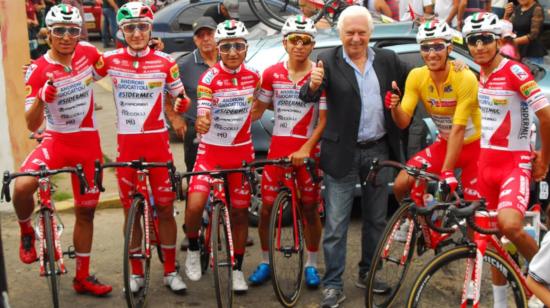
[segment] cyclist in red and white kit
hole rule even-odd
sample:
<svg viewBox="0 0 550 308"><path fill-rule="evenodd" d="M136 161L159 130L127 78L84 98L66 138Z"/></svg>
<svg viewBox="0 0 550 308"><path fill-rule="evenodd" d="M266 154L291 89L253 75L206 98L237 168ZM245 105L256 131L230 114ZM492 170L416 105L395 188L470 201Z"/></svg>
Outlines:
<svg viewBox="0 0 550 308"><path fill-rule="evenodd" d="M535 240L523 230L523 217L529 201L529 185L532 177L535 181L539 181L545 177L550 160L550 106L547 99L533 78L528 68L521 63L503 58L498 51L500 44L501 27L497 16L491 13L476 13L466 19L462 30L467 42L469 50L475 62L481 66L478 99L482 115L482 125L481 146L478 167L478 190L481 196L486 199L488 208L498 211L497 222L501 233L513 242L521 254L530 261L538 249ZM506 280L493 274L493 287L495 307L506 307ZM533 112L539 120L542 145L541 152L534 158L530 143L530 130L533 120Z"/></svg>
<svg viewBox="0 0 550 308"><path fill-rule="evenodd" d="M94 161L102 158L99 135L95 124L93 95L91 86L93 79L93 65L100 56L96 48L85 42L79 42L82 22L78 9L68 5L61 4L51 8L46 17L51 50L28 67L25 78L26 82L26 98L25 105L27 126L29 130L36 131L46 118L46 128L43 141L23 162L21 171L38 170L43 163L50 169L54 169L82 164L89 184L93 184ZM104 295L112 291L112 286L102 284L93 276L89 275L90 254L92 245L94 212L99 199L99 191L94 187L84 194L80 194L78 180L73 174L72 179L76 218L73 239L76 255L76 276L73 282L73 287L77 293L90 293L94 295ZM34 207L33 195L37 188L37 179L29 177L16 178L13 201L21 229L20 259L25 263L33 263L37 257L34 245L35 237L31 221L31 217Z"/></svg>
<svg viewBox="0 0 550 308"><path fill-rule="evenodd" d="M117 21L129 46L105 53L95 65L95 71L100 77L109 75L113 84L113 93L117 111L118 149L117 161L130 161L142 158L150 162L164 162L173 160L169 145L169 139L164 116L164 99L175 99L174 105L179 112L185 112L189 100L184 95L185 91L180 79L178 66L172 58L166 54L148 47L152 29L153 13L149 7L139 2L129 2L121 7L117 14ZM164 257L164 284L174 292L180 294L186 290L186 286L176 269L175 248L177 228L173 214L173 203L176 195L172 192L168 171L164 168L149 169L149 177L153 198L158 211L161 247ZM126 219L131 204L134 187L136 171L130 168L117 169L120 197L123 204ZM132 291L137 292L143 285L144 277L142 260L135 259L131 260L132 272L130 284ZM165 90L169 93L170 97L164 95ZM134 253L142 248L135 247Z"/></svg>
<svg viewBox="0 0 550 308"><path fill-rule="evenodd" d="M246 56L248 46L246 39L248 32L242 21L227 20L217 26L215 37L221 60L202 75L197 88L197 120L195 125L197 133L202 134L193 171L199 171L240 167L242 162L253 160L254 154L250 131L251 127L251 109L260 81L260 74L243 63ZM231 202L231 221L235 258L232 279L233 290L243 292L248 289L242 270L243 261L248 230L248 208L250 204L250 189L248 183L244 182L241 174L234 173L228 176L229 193ZM210 189L208 176L192 177L189 186L185 219L186 233L189 240L189 246L185 263L185 271L190 280L196 281L201 278L200 258L198 236L202 215Z"/></svg>
<svg viewBox="0 0 550 308"><path fill-rule="evenodd" d="M297 15L288 18L282 29L284 47L288 54L289 59L271 66L264 71L262 78L262 84L258 98L258 103L253 107L252 120L259 119L269 105L273 104L274 115L275 119L271 143L268 155L270 159L285 157L291 158L295 166L301 198L300 202L305 220L305 239L308 256L305 268L306 286L311 287L318 287L320 283L317 267L318 250L322 229L319 213L317 209L320 190L318 186L313 180L303 164L305 158L313 157L318 159L320 138L326 123L326 100L323 94L319 103L306 103L299 99L299 93L301 86L309 79L312 69L317 65L308 58L314 48L316 30L314 22L310 19L303 16ZM256 285L261 284L268 280L271 276L269 265L268 239L270 214L284 175L282 168L275 166L265 166L262 175L262 204L258 229L260 237L262 253L261 262L254 273L249 277L249 281Z"/></svg>

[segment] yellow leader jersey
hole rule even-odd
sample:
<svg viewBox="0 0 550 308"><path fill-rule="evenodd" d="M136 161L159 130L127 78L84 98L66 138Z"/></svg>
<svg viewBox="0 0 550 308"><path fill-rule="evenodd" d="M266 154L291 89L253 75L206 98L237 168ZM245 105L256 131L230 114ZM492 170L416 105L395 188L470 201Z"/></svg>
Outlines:
<svg viewBox="0 0 550 308"><path fill-rule="evenodd" d="M447 78L443 85L439 88L435 85L430 76L430 72L427 66L413 69L410 73L406 81L404 96L401 103L401 107L404 112L412 117L417 104L420 99L423 102L426 109L430 115L438 129L441 137L447 140L453 124L462 125L466 126L464 139L465 145L480 138L481 130L481 114L477 98L478 94L478 81L473 73L467 69L457 72L454 69L454 64L451 63L451 68Z"/></svg>

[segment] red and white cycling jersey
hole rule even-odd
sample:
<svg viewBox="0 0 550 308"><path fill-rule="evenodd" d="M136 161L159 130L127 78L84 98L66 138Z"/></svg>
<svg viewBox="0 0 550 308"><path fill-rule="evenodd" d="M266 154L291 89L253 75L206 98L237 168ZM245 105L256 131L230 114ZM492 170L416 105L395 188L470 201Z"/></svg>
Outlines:
<svg viewBox="0 0 550 308"><path fill-rule="evenodd" d="M548 101L534 80L527 67L515 61L504 59L494 71L488 76L481 74L478 98L482 116L481 148L509 151L530 151L530 129L534 112L548 106Z"/></svg>
<svg viewBox="0 0 550 308"><path fill-rule="evenodd" d="M180 79L178 66L170 56L162 52L148 49L138 53L126 48L121 48L104 54L95 65L95 70L99 78L110 75L113 85L113 93L117 110L117 126L119 134L152 133L166 131L166 124L164 114L164 90L168 91L173 98L185 90Z"/></svg>
<svg viewBox="0 0 550 308"><path fill-rule="evenodd" d="M197 116L203 116L209 112L211 115L211 125L209 130L206 134L202 135L201 142L206 144L222 146L236 146L251 143L251 133L250 135L251 121L250 113L256 90L259 86L260 80L260 76L258 72L248 67L244 64L235 70L231 70L225 67L221 61L214 66L207 70L200 78L197 89Z"/></svg>
<svg viewBox="0 0 550 308"><path fill-rule="evenodd" d="M76 46L70 68L51 59L48 52L28 67L25 77L26 93L25 110L29 110L36 99L37 94L51 76L57 89L57 95L54 102L45 104L46 130L65 133L96 130L95 124L92 88L93 76L93 66L101 55L94 46L85 42L80 42Z"/></svg>
<svg viewBox="0 0 550 308"><path fill-rule="evenodd" d="M318 117L319 110L326 110L326 96L322 94L319 104L315 103L306 103L299 99L299 92L302 85L308 81L311 72L305 75L297 84L290 80L287 65L287 61L276 64L266 69L262 76L262 83L258 97L261 102L268 104L273 103L273 107L275 114L275 121L273 129L273 136L283 136L303 138L307 139L311 136L315 127ZM314 67L316 63L312 63Z"/></svg>

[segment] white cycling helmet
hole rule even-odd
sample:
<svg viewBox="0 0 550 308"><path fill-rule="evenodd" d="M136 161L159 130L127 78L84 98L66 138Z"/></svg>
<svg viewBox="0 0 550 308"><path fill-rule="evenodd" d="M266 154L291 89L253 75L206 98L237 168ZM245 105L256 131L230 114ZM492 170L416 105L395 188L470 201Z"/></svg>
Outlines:
<svg viewBox="0 0 550 308"><path fill-rule="evenodd" d="M292 16L288 18L282 28L281 33L285 36L291 33L300 33L307 34L313 37L315 37L317 31L316 30L315 23L310 19L302 15L295 15L297 16Z"/></svg>
<svg viewBox="0 0 550 308"><path fill-rule="evenodd" d="M46 16L45 21L47 27L51 27L52 25L60 23L67 24L71 24L76 25L80 27L82 26L82 18L78 9L70 5L64 4L59 4L50 8Z"/></svg>
<svg viewBox="0 0 550 308"><path fill-rule="evenodd" d="M431 20L433 21L428 21L422 24L419 29L416 37L417 43L421 43L428 40L441 39L447 41L451 41L455 35L454 32L449 25L445 22L436 20Z"/></svg>
<svg viewBox="0 0 550 308"><path fill-rule="evenodd" d="M150 7L144 4L140 1L141 2L129 2L120 7L120 8L117 12L116 20L118 25L121 26L127 23L134 22L145 22L152 23L153 21L154 15Z"/></svg>
<svg viewBox="0 0 550 308"><path fill-rule="evenodd" d="M216 30L215 34L215 38L216 44L223 40L228 39L235 39L240 38L246 40L246 36L249 34L244 24L240 21L235 20L227 20L223 22L218 24Z"/></svg>
<svg viewBox="0 0 550 308"><path fill-rule="evenodd" d="M476 13L470 16L465 19L464 24L462 31L464 36L466 37L471 34L476 33L489 32L494 34L500 36L502 32L502 27L500 22L498 16L492 13L484 12L480 13Z"/></svg>

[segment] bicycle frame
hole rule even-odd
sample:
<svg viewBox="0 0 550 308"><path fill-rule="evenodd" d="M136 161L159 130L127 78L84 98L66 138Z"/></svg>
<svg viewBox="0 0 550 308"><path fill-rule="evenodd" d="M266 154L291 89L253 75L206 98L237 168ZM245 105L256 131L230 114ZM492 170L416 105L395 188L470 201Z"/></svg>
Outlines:
<svg viewBox="0 0 550 308"><path fill-rule="evenodd" d="M523 275L519 266L506 250L496 235L484 234L475 231L472 249L475 245L476 255L475 261L469 259L467 264L461 301L461 307L467 307L467 303L468 299L467 292L469 284L473 279L474 287L474 300L473 307L475 308L479 307L481 282L481 276L483 264L483 258L488 246L490 246L511 265L514 270L519 277L523 288L526 292L528 299L532 294L526 284L526 279ZM478 212L475 213L475 223L480 226L487 227L489 223L495 223L497 212L488 212L488 216Z"/></svg>

